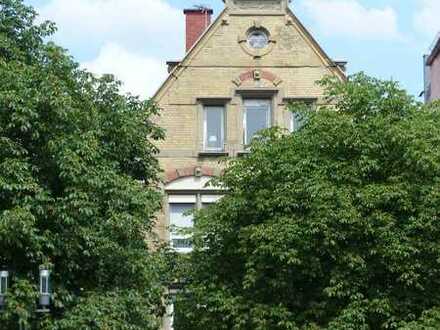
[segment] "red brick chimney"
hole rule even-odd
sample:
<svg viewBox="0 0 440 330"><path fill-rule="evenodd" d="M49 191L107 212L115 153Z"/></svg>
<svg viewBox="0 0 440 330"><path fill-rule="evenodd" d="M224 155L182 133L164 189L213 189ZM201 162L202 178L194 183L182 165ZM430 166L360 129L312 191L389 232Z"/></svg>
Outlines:
<svg viewBox="0 0 440 330"><path fill-rule="evenodd" d="M210 25L213 12L213 10L208 8L200 8L195 9L185 9L184 13L186 17L186 50L187 52L192 48L195 43L205 31L208 26Z"/></svg>

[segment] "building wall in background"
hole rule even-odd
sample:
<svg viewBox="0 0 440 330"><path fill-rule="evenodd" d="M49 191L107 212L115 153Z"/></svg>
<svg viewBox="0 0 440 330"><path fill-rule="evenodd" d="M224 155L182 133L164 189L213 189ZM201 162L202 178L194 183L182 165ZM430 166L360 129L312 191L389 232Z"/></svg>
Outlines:
<svg viewBox="0 0 440 330"><path fill-rule="evenodd" d="M428 54L424 56L424 60L425 68L424 66L425 74L425 102L431 102L440 99L440 32L436 38Z"/></svg>
<svg viewBox="0 0 440 330"><path fill-rule="evenodd" d="M430 73L431 75L431 92L430 99L431 101L440 99L440 53L438 53L434 59L431 65Z"/></svg>

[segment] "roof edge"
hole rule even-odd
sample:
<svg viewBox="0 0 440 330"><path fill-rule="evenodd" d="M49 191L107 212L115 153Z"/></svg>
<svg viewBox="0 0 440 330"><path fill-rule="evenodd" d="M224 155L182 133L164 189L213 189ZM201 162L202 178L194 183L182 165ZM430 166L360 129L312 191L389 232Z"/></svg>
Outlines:
<svg viewBox="0 0 440 330"><path fill-rule="evenodd" d="M170 72L165 80L156 91L150 99L155 100L160 93L165 87L167 83L171 80L174 75L174 74L190 57L195 51L195 50L200 43L205 37L216 25L224 15L227 10L228 9L224 8L217 17L205 30L198 39L194 43L192 47L187 51L182 59L179 64L175 66L173 70Z"/></svg>
<svg viewBox="0 0 440 330"><path fill-rule="evenodd" d="M320 56L329 61L329 67L333 68L335 70L335 74L339 75L339 77L343 80L347 80L347 76L346 74L334 60L328 55L317 41L310 32L299 19L295 14L289 6L287 9L289 15L294 18L295 22L298 26L305 34L306 36L311 42L316 51L320 54ZM348 62L347 60L346 65Z"/></svg>
<svg viewBox="0 0 440 330"><path fill-rule="evenodd" d="M179 64L175 66L173 70L169 73L166 79L160 86L150 99L157 101L156 100L157 98L172 78L175 77L175 73L182 67L196 50L202 41L211 31L228 11L228 7L225 7L211 24L205 30L199 38L193 45L191 49L185 53L185 55L182 59ZM299 27L305 34L306 36L311 42L313 46L323 59L325 59L329 62L328 65L333 70L334 74L338 76L343 80L347 80L347 76L345 72L331 59L308 30L302 23L289 7L287 9L287 13L292 16Z"/></svg>
<svg viewBox="0 0 440 330"><path fill-rule="evenodd" d="M427 59L426 64L430 66L434 61L439 54L440 52L440 33L439 33L434 41L433 45L430 50L430 54L428 54L428 58Z"/></svg>

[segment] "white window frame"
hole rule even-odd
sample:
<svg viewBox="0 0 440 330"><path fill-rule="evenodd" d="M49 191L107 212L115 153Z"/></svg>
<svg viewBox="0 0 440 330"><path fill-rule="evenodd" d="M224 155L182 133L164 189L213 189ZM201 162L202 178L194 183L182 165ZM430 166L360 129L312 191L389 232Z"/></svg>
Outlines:
<svg viewBox="0 0 440 330"><path fill-rule="evenodd" d="M245 98L243 101L243 134L244 144L247 145L250 143L249 138L247 135L247 103L253 101L262 101L267 102L267 103L269 107L269 111L267 111L266 120L266 128L270 128L272 124L272 100L267 98Z"/></svg>
<svg viewBox="0 0 440 330"><path fill-rule="evenodd" d="M172 205L177 205L181 204L188 205L192 205L194 210L198 208L197 201L195 197L191 196L180 196L185 198L178 198L178 199L174 198L170 200L168 204L169 214L169 241L171 248L180 253L190 253L192 250L192 246L191 248L173 247L173 240L178 239L190 239L189 235L185 235L180 233L173 232L173 228L171 228L172 224L171 214ZM189 229L193 227L181 227L177 229ZM193 226L193 220L191 220L192 224Z"/></svg>
<svg viewBox="0 0 440 330"><path fill-rule="evenodd" d="M187 235L173 234L171 226L171 204L194 204L194 210L199 210L203 208L203 205L214 204L224 196L222 195L207 191L205 192L201 192L193 194L172 194L168 195L168 211L169 235L169 243L171 247L175 251L179 253L186 254L192 252L193 248L174 248L172 245L173 239L179 239L192 238ZM191 226L186 228L192 228Z"/></svg>
<svg viewBox="0 0 440 330"><path fill-rule="evenodd" d="M297 128L294 127L295 117L298 113L296 112L291 112L290 125L290 132L296 132L300 130L304 125L304 123ZM302 119L303 121L305 120L303 119Z"/></svg>
<svg viewBox="0 0 440 330"><path fill-rule="evenodd" d="M297 102L306 104L310 107L309 111L315 111L316 109L316 99L298 99L296 100L289 100L289 102ZM297 112L290 112L289 110L290 114L289 127L288 126L290 133L296 132L304 126L305 122L299 128L295 130L294 128L294 124L295 114L296 116Z"/></svg>
<svg viewBox="0 0 440 330"><path fill-rule="evenodd" d="M206 151L216 152L224 151L225 145L225 106L223 105L204 105L203 108L203 150ZM209 148L208 145L208 131L207 112L211 110L209 109L212 108L221 109L222 116L221 117L221 147L219 148Z"/></svg>

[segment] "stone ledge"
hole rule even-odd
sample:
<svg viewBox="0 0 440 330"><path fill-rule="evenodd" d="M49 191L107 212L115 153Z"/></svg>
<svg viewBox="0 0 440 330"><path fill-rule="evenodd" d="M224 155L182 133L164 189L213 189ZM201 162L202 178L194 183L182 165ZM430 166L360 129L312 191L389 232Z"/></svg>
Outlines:
<svg viewBox="0 0 440 330"><path fill-rule="evenodd" d="M207 157L225 157L229 156L229 153L224 151L200 151L198 154L198 156L202 158Z"/></svg>

